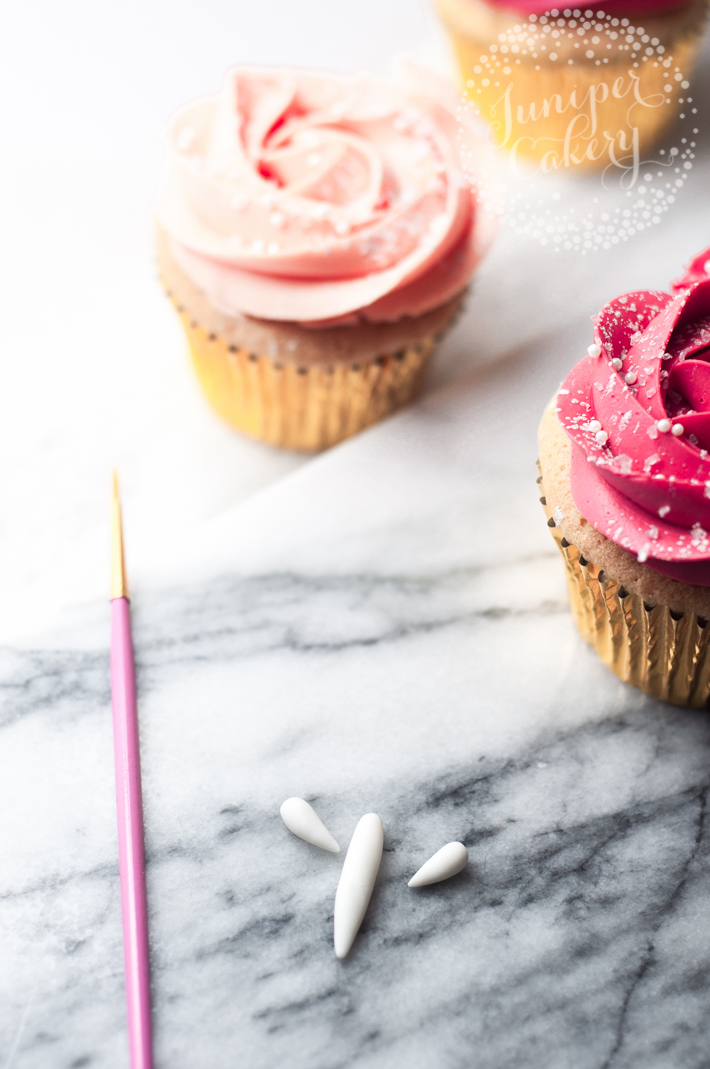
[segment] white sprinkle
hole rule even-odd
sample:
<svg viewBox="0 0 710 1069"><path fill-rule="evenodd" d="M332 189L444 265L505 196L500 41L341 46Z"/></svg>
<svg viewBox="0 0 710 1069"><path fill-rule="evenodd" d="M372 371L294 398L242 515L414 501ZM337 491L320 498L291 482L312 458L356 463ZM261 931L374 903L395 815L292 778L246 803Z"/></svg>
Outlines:
<svg viewBox="0 0 710 1069"><path fill-rule="evenodd" d="M277 254L279 250L279 246L277 242L270 242L267 247L267 253L271 255Z"/></svg>
<svg viewBox="0 0 710 1069"><path fill-rule="evenodd" d="M601 429L601 423L597 420L591 420L587 425L586 430L595 433Z"/></svg>
<svg viewBox="0 0 710 1069"><path fill-rule="evenodd" d="M670 505L665 505L658 509L658 514L662 519L667 515L670 510Z"/></svg>
<svg viewBox="0 0 710 1069"><path fill-rule="evenodd" d="M588 346L587 352L589 356L595 358L601 356L601 347L597 344L592 344Z"/></svg>
<svg viewBox="0 0 710 1069"><path fill-rule="evenodd" d="M703 264L703 269L706 274L710 275L710 259Z"/></svg>
<svg viewBox="0 0 710 1069"><path fill-rule="evenodd" d="M680 423L676 423L672 425L671 432L674 436L680 436L684 434L684 426Z"/></svg>
<svg viewBox="0 0 710 1069"><path fill-rule="evenodd" d="M702 527L698 521L691 528L691 541L693 545L697 547L699 546L704 549L707 538L707 532Z"/></svg>
<svg viewBox="0 0 710 1069"><path fill-rule="evenodd" d="M622 362L619 358L615 358L611 360L611 365L616 371L621 370L622 366Z"/></svg>
<svg viewBox="0 0 710 1069"><path fill-rule="evenodd" d="M608 440L608 436L607 432L603 430L599 430L595 435L596 441L600 446L604 446Z"/></svg>
<svg viewBox="0 0 710 1069"><path fill-rule="evenodd" d="M283 227L285 221L283 214L278 212L274 212L270 217L270 223L273 227L278 229Z"/></svg>
<svg viewBox="0 0 710 1069"><path fill-rule="evenodd" d="M655 525L651 525L647 532L648 537L653 540L657 540L659 536L659 532L657 527Z"/></svg>
<svg viewBox="0 0 710 1069"><path fill-rule="evenodd" d="M671 422L666 417L657 421L656 425L658 429L661 433L668 433L671 428Z"/></svg>
<svg viewBox="0 0 710 1069"><path fill-rule="evenodd" d="M344 220L339 220L335 225L335 230L339 235L343 235L348 233L350 229L350 226L348 222Z"/></svg>
<svg viewBox="0 0 710 1069"><path fill-rule="evenodd" d="M644 563L648 558L650 549L650 545L646 542L641 548L638 553L637 558L638 563Z"/></svg>
<svg viewBox="0 0 710 1069"><path fill-rule="evenodd" d="M629 386L635 383L637 379L637 375L635 371L630 371L624 376L625 381Z"/></svg>
<svg viewBox="0 0 710 1069"><path fill-rule="evenodd" d="M264 251L265 245L264 241L260 239L255 239L252 243L251 247L253 252L257 253L261 253Z"/></svg>
<svg viewBox="0 0 710 1069"><path fill-rule="evenodd" d="M466 865L468 861L468 852L465 846L459 842L451 842L440 849L422 866L408 882L410 889L425 886L445 880L459 873Z"/></svg>
<svg viewBox="0 0 710 1069"><path fill-rule="evenodd" d="M647 432L648 436L652 439L656 439L658 436L658 430L656 425L653 424L648 427Z"/></svg>

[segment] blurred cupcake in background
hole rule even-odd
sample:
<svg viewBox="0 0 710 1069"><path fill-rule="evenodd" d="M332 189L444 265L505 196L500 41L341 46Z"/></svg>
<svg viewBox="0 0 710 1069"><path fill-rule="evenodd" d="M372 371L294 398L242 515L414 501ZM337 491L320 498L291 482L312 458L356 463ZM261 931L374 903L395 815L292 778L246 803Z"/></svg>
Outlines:
<svg viewBox="0 0 710 1069"><path fill-rule="evenodd" d="M490 129L491 140L522 158L547 159L547 170L563 167L603 168L625 160L627 167L642 156L680 113L697 56L709 0L610 0L597 8L555 8L537 0L436 0L438 11L449 32L458 59L464 92Z"/></svg>
<svg viewBox="0 0 710 1069"><path fill-rule="evenodd" d="M542 501L551 530L565 560L571 604L579 630L604 661L621 678L654 696L683 706L706 707L710 701L710 247L697 257L669 292L643 291L621 295L604 308L596 319L594 342L569 374L542 419L539 436Z"/></svg>
<svg viewBox="0 0 710 1069"><path fill-rule="evenodd" d="M414 393L431 352L458 315L468 282L492 238L493 222L478 206L475 192L464 179L461 152L466 156L466 174L486 143L471 124L461 124L456 95L431 74L403 64L392 83L367 75L351 78L297 70L244 68L231 71L220 95L201 98L179 110L167 130L168 169L157 207L157 242L160 277L184 324L195 369L208 400L222 417L240 430L281 447L319 451L349 437L407 402Z"/></svg>

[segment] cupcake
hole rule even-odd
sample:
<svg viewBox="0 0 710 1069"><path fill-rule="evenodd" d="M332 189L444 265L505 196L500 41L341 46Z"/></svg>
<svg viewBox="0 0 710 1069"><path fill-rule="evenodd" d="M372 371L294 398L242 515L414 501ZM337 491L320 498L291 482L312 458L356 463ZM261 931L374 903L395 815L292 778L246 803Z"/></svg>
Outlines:
<svg viewBox="0 0 710 1069"><path fill-rule="evenodd" d="M221 94L188 104L174 116L167 131L168 168L157 206L157 246L160 277L183 323L196 373L214 409L237 429L276 445L301 450L320 450L353 435L407 402L415 392L431 352L459 314L467 285L493 231L462 171L486 146L471 124L461 126L455 94L431 74L403 64L393 84L368 75L350 77L296 70L243 68L231 71Z"/></svg>
<svg viewBox="0 0 710 1069"><path fill-rule="evenodd" d="M692 262L685 274L667 292L632 292L613 300L596 318L594 343L568 376L543 417L539 435L541 500L553 535L565 560L572 608L581 633L617 675L651 695L683 706L706 707L710 694L710 366L710 247Z"/></svg>
<svg viewBox="0 0 710 1069"><path fill-rule="evenodd" d="M546 170L574 166L603 168L634 166L679 113L697 56L708 0L611 0L600 9L551 9L541 0L437 0L439 12L451 35L459 63L466 96L489 126L491 138L515 156L541 159Z"/></svg>

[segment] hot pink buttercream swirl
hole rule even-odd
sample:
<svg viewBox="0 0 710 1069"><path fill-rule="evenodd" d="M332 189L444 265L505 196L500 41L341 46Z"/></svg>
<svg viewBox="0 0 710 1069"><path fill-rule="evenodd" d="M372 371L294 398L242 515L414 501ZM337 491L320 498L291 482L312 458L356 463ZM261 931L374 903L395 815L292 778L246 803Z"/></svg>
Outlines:
<svg viewBox="0 0 710 1069"><path fill-rule="evenodd" d="M611 16L626 16L651 15L682 8L688 6L690 0L608 0L603 4L590 8L584 5L574 8L575 17L580 14L591 17L600 11ZM571 13L572 9L566 5L561 8L550 8L548 0L488 0L492 7L512 11L522 15L547 15L556 18L566 12Z"/></svg>
<svg viewBox="0 0 710 1069"><path fill-rule="evenodd" d="M158 219L172 239L172 249L183 270L226 313L305 323L322 322L390 321L431 310L461 292L481 255L483 242L473 191L464 179L461 153L482 151L477 135L461 126L455 94L432 75L407 65L394 85L368 75L351 78L295 70L241 69L231 71L222 94L187 105L172 119L166 136L170 152L167 179L158 204Z"/></svg>
<svg viewBox="0 0 710 1069"><path fill-rule="evenodd" d="M676 294L650 291L625 294L608 304L596 318L595 347L572 369L559 392L557 413L572 442L570 483L573 500L583 516L594 528L660 573L687 583L710 587L710 290L710 247L698 256L672 288Z"/></svg>

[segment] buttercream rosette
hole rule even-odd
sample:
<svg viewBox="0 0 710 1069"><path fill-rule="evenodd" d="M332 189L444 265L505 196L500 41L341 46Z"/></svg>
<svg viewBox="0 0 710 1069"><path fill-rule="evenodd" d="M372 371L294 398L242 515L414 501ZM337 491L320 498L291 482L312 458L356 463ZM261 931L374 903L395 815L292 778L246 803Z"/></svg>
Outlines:
<svg viewBox="0 0 710 1069"><path fill-rule="evenodd" d="M595 322L595 345L567 376L558 394L557 415L572 443L569 489L580 513L599 532L657 572L685 583L710 587L710 311L710 252L708 248L693 261L684 275L673 284L673 293L650 291L629 293L612 301L600 313Z"/></svg>
<svg viewBox="0 0 710 1069"><path fill-rule="evenodd" d="M477 221L476 193L464 177L463 151L480 155L481 138L457 116L458 98L434 76L410 65L400 65L398 80L392 84L367 74L352 78L305 71L247 68L231 71L222 94L186 105L170 122L166 137L169 153L167 180L158 202L157 219L170 237L170 249L185 272L225 314L313 324L384 322L420 315L446 302L464 289L488 241Z"/></svg>
<svg viewBox="0 0 710 1069"><path fill-rule="evenodd" d="M473 122L459 115L459 98L435 76L403 61L392 83L368 74L350 77L301 70L242 68L230 71L222 93L185 105L167 128L168 166L157 206L159 257L163 281L185 319L196 369L212 403L232 424L277 444L316 449L350 435L409 399L431 350L455 317L467 284L494 233L494 219L482 211L468 178L488 146ZM192 331L194 323L226 350L218 359ZM348 381L327 374L349 365ZM260 361L258 376L243 360ZM292 365L302 378L289 383Z"/></svg>

